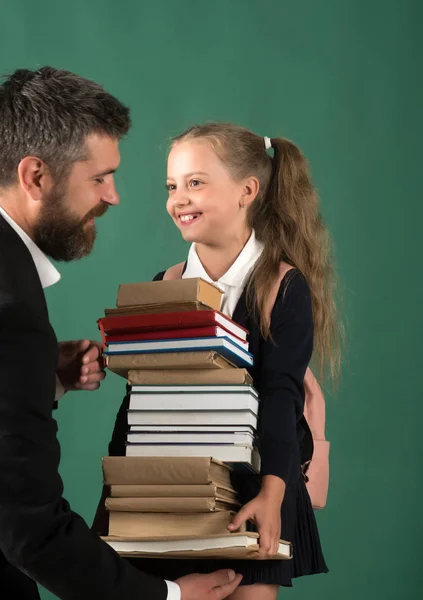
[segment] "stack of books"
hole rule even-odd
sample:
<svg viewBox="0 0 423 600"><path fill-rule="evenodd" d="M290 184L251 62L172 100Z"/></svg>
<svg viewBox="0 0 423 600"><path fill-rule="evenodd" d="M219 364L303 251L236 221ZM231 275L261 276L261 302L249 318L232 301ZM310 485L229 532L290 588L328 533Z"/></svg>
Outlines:
<svg viewBox="0 0 423 600"><path fill-rule="evenodd" d="M247 338L248 332L219 311L223 292L215 286L199 278L120 285L116 308L106 309L105 316L98 321L105 345L108 369L128 379L129 401L126 455L132 457L214 457L238 469L260 470L260 458L254 446L259 400L246 367L253 365L253 358L249 351Z"/></svg>
<svg viewBox="0 0 423 600"><path fill-rule="evenodd" d="M245 526L237 533L228 533L227 527L239 506L230 479L230 467L214 459L209 458L117 457L104 457L103 462L103 472L104 482L110 492L105 504L109 514L109 535L102 538L121 555L134 556L164 556L178 558L196 557L225 558L257 558L258 545L257 534L246 531ZM290 543L281 541L275 559L291 558L292 551Z"/></svg>
<svg viewBox="0 0 423 600"><path fill-rule="evenodd" d="M105 345L108 368L128 380L129 398L126 456L103 458L104 483L109 492L104 504L109 514L109 531L105 541L122 555L210 558L258 558L258 535L245 529L231 534L227 528L239 506L230 478L232 468L259 471L259 456L254 446L259 400L247 368L253 364L247 341L248 332L219 311L223 292L200 278L124 285L119 288L116 308L106 310L105 317L98 321ZM291 544L281 541L276 558L291 558Z"/></svg>

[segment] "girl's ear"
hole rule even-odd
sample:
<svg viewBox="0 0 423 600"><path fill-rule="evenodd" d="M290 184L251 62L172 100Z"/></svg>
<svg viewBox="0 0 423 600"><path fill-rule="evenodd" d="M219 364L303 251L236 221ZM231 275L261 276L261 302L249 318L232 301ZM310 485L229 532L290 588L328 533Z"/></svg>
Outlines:
<svg viewBox="0 0 423 600"><path fill-rule="evenodd" d="M249 206L256 198L260 188L259 180L255 177L249 177L244 181L240 203L240 208L248 208Z"/></svg>

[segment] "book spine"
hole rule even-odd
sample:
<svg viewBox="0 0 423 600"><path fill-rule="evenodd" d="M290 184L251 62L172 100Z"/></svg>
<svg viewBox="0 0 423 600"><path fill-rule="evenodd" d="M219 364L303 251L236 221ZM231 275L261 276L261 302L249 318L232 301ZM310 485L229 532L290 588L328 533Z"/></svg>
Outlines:
<svg viewBox="0 0 423 600"><path fill-rule="evenodd" d="M193 497L212 498L217 494L218 488L216 484L192 485L137 485L110 485L110 496L113 498L146 498L169 497L175 498L180 497ZM235 494L234 489L229 488L219 488L223 493L230 494Z"/></svg>
<svg viewBox="0 0 423 600"><path fill-rule="evenodd" d="M164 457L113 457L103 457L103 464L104 484L109 485L117 484L148 485L174 485L179 484L200 485L209 484L212 480L210 458L203 457L187 459L183 457L174 457L170 460Z"/></svg>

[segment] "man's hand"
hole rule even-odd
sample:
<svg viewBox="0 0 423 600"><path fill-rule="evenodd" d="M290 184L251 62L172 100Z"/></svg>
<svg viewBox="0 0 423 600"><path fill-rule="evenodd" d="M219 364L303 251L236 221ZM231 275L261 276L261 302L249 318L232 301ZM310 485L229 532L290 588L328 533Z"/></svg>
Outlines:
<svg viewBox="0 0 423 600"><path fill-rule="evenodd" d="M57 374L66 391L79 390L86 390L90 391L98 389L101 381L105 378L104 364L102 356L102 346L99 342L87 340L80 340L78 341L67 341L59 343L59 358Z"/></svg>
<svg viewBox="0 0 423 600"><path fill-rule="evenodd" d="M242 575L237 575L231 570L223 569L206 575L196 574L188 575L176 580L181 589L181 600L221 600L228 597L238 586L242 579Z"/></svg>

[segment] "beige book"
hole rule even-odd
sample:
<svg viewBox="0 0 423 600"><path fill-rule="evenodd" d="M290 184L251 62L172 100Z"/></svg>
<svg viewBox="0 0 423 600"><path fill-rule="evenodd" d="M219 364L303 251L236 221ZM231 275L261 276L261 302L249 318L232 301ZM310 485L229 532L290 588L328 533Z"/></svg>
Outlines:
<svg viewBox="0 0 423 600"><path fill-rule="evenodd" d="M174 352L135 354L111 355L106 356L106 363L109 370L117 374L127 378L129 370L140 369L156 370L169 369L198 369L202 370L227 369L235 369L234 365L215 351L204 350L206 351L184 352Z"/></svg>
<svg viewBox="0 0 423 600"><path fill-rule="evenodd" d="M188 369L164 369L159 371L151 369L139 370L128 370L128 383L138 385L182 385L186 384L193 385L221 385L252 384L253 380L247 370L242 368L224 369Z"/></svg>
<svg viewBox="0 0 423 600"><path fill-rule="evenodd" d="M185 459L191 458L212 457L220 461L227 463L244 463L244 466L255 473L259 473L261 466L261 458L257 449L250 445L232 444L189 444L185 445L171 444L157 444L153 445L143 444L134 444L128 443L126 446L126 457L163 458L170 458L174 459L178 457Z"/></svg>
<svg viewBox="0 0 423 600"><path fill-rule="evenodd" d="M199 513L151 513L110 511L109 516L109 536L115 536L133 538L144 538L193 535L198 536L223 535L228 533L227 526L232 520L234 513L230 511Z"/></svg>
<svg viewBox="0 0 423 600"><path fill-rule="evenodd" d="M240 504L234 499L230 500L220 497L206 498L208 497L179 497L175 498L169 497L143 498L116 498L110 497L105 499L105 508L109 511L136 512L165 513L192 513L201 512L205 513L219 511L236 510Z"/></svg>
<svg viewBox="0 0 423 600"><path fill-rule="evenodd" d="M249 532L235 533L202 537L164 538L146 540L138 539L129 540L124 538L107 537L101 538L122 556L138 557L136 556L149 557L188 558L238 559L257 560L261 559L258 553L259 547L258 533ZM290 560L293 555L291 543L284 540L280 540L277 552L270 560Z"/></svg>
<svg viewBox="0 0 423 600"><path fill-rule="evenodd" d="M138 485L196 485L213 484L224 487L231 487L230 475L231 469L220 461L207 457L123 457L106 456L102 458L102 466L105 485L123 484Z"/></svg>
<svg viewBox="0 0 423 600"><path fill-rule="evenodd" d="M211 483L200 485L110 485L110 496L116 498L176 498L183 497L208 498L219 497L229 501L236 499L236 492L230 487L219 487Z"/></svg>
<svg viewBox="0 0 423 600"><path fill-rule="evenodd" d="M168 303L150 304L141 306L136 305L118 308L105 308L105 316L125 316L137 314L150 314L161 313L184 312L205 310L209 311L210 307L200 302L185 302L181 303L167 302Z"/></svg>
<svg viewBox="0 0 423 600"><path fill-rule="evenodd" d="M120 285L118 291L116 306L120 308L137 305L141 306L168 303L171 302L176 304L190 302L200 302L208 306L214 310L220 310L221 302L223 291L216 286L200 278L188 278L183 279L160 281L154 281Z"/></svg>

